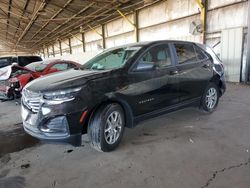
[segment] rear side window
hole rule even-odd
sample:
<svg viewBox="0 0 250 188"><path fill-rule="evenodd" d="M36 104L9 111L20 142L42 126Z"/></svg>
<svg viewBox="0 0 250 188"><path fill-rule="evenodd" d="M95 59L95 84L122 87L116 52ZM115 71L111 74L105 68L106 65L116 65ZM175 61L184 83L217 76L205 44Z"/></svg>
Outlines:
<svg viewBox="0 0 250 188"><path fill-rule="evenodd" d="M184 44L178 43L180 44L174 44L176 51L179 65L180 64L182 64L196 62L197 60L197 59L196 55L195 50L192 44Z"/></svg>
<svg viewBox="0 0 250 188"><path fill-rule="evenodd" d="M197 57L197 60L200 61L204 60L208 58L205 54L199 47L195 46L194 46Z"/></svg>

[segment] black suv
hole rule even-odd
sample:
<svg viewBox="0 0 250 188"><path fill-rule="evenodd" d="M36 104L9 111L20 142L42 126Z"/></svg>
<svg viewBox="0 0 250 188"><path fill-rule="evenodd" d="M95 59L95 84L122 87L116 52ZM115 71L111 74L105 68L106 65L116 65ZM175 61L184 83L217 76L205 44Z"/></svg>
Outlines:
<svg viewBox="0 0 250 188"><path fill-rule="evenodd" d="M28 84L23 91L22 104L22 110L23 126L26 132L35 137L46 140L67 142L76 145L81 145L81 134L88 133L91 145L96 149L100 151L110 151L116 148L120 143L125 127L132 128L139 122L148 118L185 107L193 105L199 106L204 111L209 112L213 112L218 104L219 98L225 91L224 75L217 71L213 61L213 57L202 48L200 44L178 41L154 41L127 45L114 48L106 51L93 58L85 64L79 69L74 69L35 80Z"/></svg>
<svg viewBox="0 0 250 188"><path fill-rule="evenodd" d="M0 68L2 68L10 65L14 63L17 63L18 65L23 67L33 62L40 61L42 61L42 58L38 56L20 56L14 57L11 56L7 57L0 57Z"/></svg>

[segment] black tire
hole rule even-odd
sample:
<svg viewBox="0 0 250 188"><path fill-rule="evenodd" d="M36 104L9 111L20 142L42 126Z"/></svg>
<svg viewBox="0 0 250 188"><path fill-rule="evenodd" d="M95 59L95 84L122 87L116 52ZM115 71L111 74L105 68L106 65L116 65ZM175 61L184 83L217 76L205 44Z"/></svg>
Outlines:
<svg viewBox="0 0 250 188"><path fill-rule="evenodd" d="M15 96L13 92L8 92L7 96L8 100L14 100L15 98Z"/></svg>
<svg viewBox="0 0 250 188"><path fill-rule="evenodd" d="M109 104L101 106L93 115L90 121L88 128L88 135L90 142L91 146L98 151L107 152L111 151L117 148L121 141L123 135L125 124L124 112L121 106L117 104L113 103L114 104ZM110 118L113 118L117 113L121 115L119 116L118 114L117 119L118 121L118 115L120 118L120 120L116 128L112 128L111 132L108 131L107 130L107 126L110 127ZM113 143L107 143L114 137L110 138L112 136L108 137L109 134L114 136L115 137L117 137L117 139L113 139L116 141ZM115 134L118 132L119 132L119 137ZM116 126L113 123L112 126ZM105 132L105 128L106 130L107 132ZM115 131L117 128L117 132ZM115 124L116 120L114 123ZM119 129L118 127L119 124Z"/></svg>
<svg viewBox="0 0 250 188"><path fill-rule="evenodd" d="M204 112L208 113L212 113L216 108L218 104L219 100L219 91L218 86L214 83L210 82L212 83L209 83L204 92L201 100L200 109ZM207 92L211 91L211 90L216 92L216 99L215 99L211 101L215 101L214 102L209 103L213 105L209 105L208 102L207 96L209 93Z"/></svg>

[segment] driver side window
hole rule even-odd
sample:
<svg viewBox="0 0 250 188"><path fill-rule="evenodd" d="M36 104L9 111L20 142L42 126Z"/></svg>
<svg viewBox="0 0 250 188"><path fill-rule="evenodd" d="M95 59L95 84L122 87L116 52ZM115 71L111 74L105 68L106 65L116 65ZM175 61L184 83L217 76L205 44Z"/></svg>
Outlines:
<svg viewBox="0 0 250 188"><path fill-rule="evenodd" d="M136 70L149 70L154 68L161 69L171 65L171 59L169 47L167 44L163 44L161 45L155 46L151 48L140 58L136 68Z"/></svg>

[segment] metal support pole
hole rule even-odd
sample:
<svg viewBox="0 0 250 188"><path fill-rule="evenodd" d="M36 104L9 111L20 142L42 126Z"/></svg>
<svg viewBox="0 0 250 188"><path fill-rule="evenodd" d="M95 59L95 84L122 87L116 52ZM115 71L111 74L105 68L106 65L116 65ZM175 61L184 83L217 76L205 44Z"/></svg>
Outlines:
<svg viewBox="0 0 250 188"><path fill-rule="evenodd" d="M60 54L62 57L62 50L61 41L59 39L59 46Z"/></svg>
<svg viewBox="0 0 250 188"><path fill-rule="evenodd" d="M246 77L246 81L249 82L250 82L250 1L248 1L248 23L247 38L247 50L246 65L246 73L245 71Z"/></svg>
<svg viewBox="0 0 250 188"><path fill-rule="evenodd" d="M71 38L69 38L69 46L70 54L72 54L72 49L71 42Z"/></svg>
<svg viewBox="0 0 250 188"><path fill-rule="evenodd" d="M197 3L199 7L201 12L200 17L202 24L203 29L202 27L202 29L203 31L201 35L201 39L204 45L206 41L206 29L207 13L207 7L208 1L206 0L196 0L196 4Z"/></svg>
<svg viewBox="0 0 250 188"><path fill-rule="evenodd" d="M55 57L55 52L54 45L52 45L52 47L53 57Z"/></svg>
<svg viewBox="0 0 250 188"><path fill-rule="evenodd" d="M48 59L50 57L49 52L48 46L47 48L47 53Z"/></svg>
<svg viewBox="0 0 250 188"><path fill-rule="evenodd" d="M104 50L106 47L105 34L105 26L104 25L100 26L102 27L102 46Z"/></svg>
<svg viewBox="0 0 250 188"><path fill-rule="evenodd" d="M202 18L203 20L203 26L202 41L204 45L206 43L206 39L207 25L207 19L208 5L208 0L203 0L203 5L204 5L202 17L204 18Z"/></svg>
<svg viewBox="0 0 250 188"><path fill-rule="evenodd" d="M138 10L136 10L134 14L134 25L135 39L136 42L139 42L139 23L138 14Z"/></svg>
<svg viewBox="0 0 250 188"><path fill-rule="evenodd" d="M84 53L86 51L85 46L85 36L83 31L82 35L82 39L83 51Z"/></svg>
<svg viewBox="0 0 250 188"><path fill-rule="evenodd" d="M43 52L43 56L45 59L45 50L46 49L42 48Z"/></svg>

